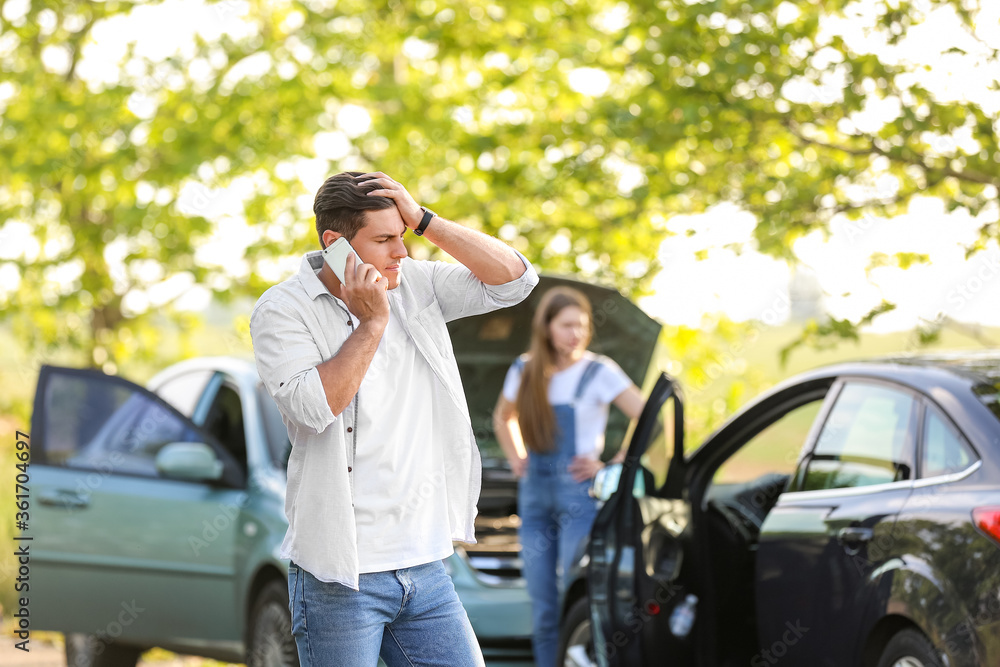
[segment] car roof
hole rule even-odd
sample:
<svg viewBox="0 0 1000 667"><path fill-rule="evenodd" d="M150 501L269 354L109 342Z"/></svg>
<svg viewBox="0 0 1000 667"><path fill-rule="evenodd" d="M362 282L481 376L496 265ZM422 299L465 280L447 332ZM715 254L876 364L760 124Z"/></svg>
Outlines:
<svg viewBox="0 0 1000 667"><path fill-rule="evenodd" d="M860 376L886 380L908 385L924 393L936 388L946 389L954 393L975 386L1000 382L1000 350L948 351L932 353L890 355L837 363L803 372L780 384L796 384L805 380L839 376Z"/></svg>
<svg viewBox="0 0 1000 667"><path fill-rule="evenodd" d="M252 359L230 356L203 356L189 359L173 364L157 374L147 382L146 388L153 391L162 384L178 376L189 372L206 370L211 371L222 371L230 374L240 382L255 385L260 381L255 364Z"/></svg>
<svg viewBox="0 0 1000 667"><path fill-rule="evenodd" d="M975 380L994 382L1000 381L1000 349L982 349L978 350L948 351L908 355L898 355L883 357L883 361L891 363L918 366L942 368Z"/></svg>

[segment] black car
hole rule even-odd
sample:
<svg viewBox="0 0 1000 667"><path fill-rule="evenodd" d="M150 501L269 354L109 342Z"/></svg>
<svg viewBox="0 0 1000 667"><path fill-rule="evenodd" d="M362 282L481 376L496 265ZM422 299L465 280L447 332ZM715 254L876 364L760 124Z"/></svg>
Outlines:
<svg viewBox="0 0 1000 667"><path fill-rule="evenodd" d="M660 376L636 429L622 470L606 469L595 483L596 493L618 471L621 479L599 512L586 550L564 598L562 664L744 666L995 667L1000 664L1000 351L980 354L910 357L835 365L798 375L751 402L692 452L683 452L683 400L672 378Z"/></svg>

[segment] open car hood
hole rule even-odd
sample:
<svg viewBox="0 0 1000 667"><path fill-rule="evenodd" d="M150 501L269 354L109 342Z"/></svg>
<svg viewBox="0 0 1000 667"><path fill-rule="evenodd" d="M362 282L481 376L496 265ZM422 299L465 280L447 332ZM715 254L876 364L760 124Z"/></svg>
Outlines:
<svg viewBox="0 0 1000 667"><path fill-rule="evenodd" d="M544 293L555 286L571 286L587 295L593 307L594 337L589 349L615 360L636 385L642 387L662 326L616 290L571 279L541 275L540 281L528 298L516 306L451 322L448 326L464 386L473 426L483 459L484 474L482 495L479 506L481 512L502 514L511 501L509 492L501 492L501 487L509 487L514 480L493 432L492 415L508 368L517 356L527 351L530 341L532 317ZM613 452L619 448L629 423L622 413L612 410L606 437L606 451Z"/></svg>

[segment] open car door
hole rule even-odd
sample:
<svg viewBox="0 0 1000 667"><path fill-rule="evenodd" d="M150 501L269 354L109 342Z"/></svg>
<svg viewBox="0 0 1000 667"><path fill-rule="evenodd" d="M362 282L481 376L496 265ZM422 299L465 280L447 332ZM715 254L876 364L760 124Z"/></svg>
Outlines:
<svg viewBox="0 0 1000 667"><path fill-rule="evenodd" d="M238 623L231 604L238 557L235 515L246 503L245 474L230 453L212 436L158 396L126 380L94 370L43 366L39 375L32 419L32 486L37 502L32 508L34 578L31 582L33 627L100 636L110 634L123 645L148 646L153 637L220 639L238 636ZM175 604L150 604L154 599Z"/></svg>
<svg viewBox="0 0 1000 667"><path fill-rule="evenodd" d="M599 665L639 667L648 664L646 656L658 654L662 665L664 656L670 656L670 665L690 665L694 654L692 626L696 601L688 582L695 581L694 563L684 562L689 540L690 505L681 497L684 474L683 435L683 402L676 382L662 373L652 390L628 448L617 490L597 513L588 548L588 584L595 652Z"/></svg>

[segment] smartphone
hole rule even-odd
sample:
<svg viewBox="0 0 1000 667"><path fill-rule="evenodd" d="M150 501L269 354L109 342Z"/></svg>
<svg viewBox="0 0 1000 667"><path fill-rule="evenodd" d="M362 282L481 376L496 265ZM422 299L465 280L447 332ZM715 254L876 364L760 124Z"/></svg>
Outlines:
<svg viewBox="0 0 1000 667"><path fill-rule="evenodd" d="M334 272L341 284L346 284L345 277L346 262L348 255L353 254L356 259L355 267L359 266L363 263L361 259L357 254L345 237L339 237L336 241L323 250L323 255L326 262Z"/></svg>

